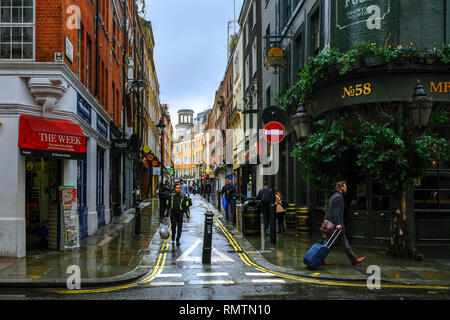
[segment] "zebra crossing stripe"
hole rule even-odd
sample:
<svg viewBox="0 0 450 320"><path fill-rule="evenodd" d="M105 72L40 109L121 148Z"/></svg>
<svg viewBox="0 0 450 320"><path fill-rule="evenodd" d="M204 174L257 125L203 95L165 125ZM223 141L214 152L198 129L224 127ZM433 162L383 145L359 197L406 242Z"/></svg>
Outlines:
<svg viewBox="0 0 450 320"><path fill-rule="evenodd" d="M285 280L279 279L252 279L251 282L256 283L285 283Z"/></svg>
<svg viewBox="0 0 450 320"><path fill-rule="evenodd" d="M273 274L268 273L254 272L245 272L246 275L252 277L271 277L275 275Z"/></svg>
<svg viewBox="0 0 450 320"><path fill-rule="evenodd" d="M197 276L200 277L206 277L223 276L227 276L230 274L226 272L211 272L209 273L197 273Z"/></svg>
<svg viewBox="0 0 450 320"><path fill-rule="evenodd" d="M183 282L154 282L154 281L149 284L152 286L182 286L186 284Z"/></svg>

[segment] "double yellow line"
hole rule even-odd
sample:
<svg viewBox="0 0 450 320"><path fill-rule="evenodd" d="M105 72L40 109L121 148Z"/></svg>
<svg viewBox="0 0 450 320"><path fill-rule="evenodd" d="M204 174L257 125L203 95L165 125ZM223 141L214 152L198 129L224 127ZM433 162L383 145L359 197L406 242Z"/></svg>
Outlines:
<svg viewBox="0 0 450 320"><path fill-rule="evenodd" d="M269 270L253 262L239 245L234 238L228 231L217 217L218 216L213 216L218 226L235 250L238 254L242 261L248 266L252 266L259 271L264 273L271 274L277 277L293 280L305 283L318 284L322 285L335 286L356 287L367 288L367 283L357 283L339 282L327 280L321 280L279 273L279 272ZM380 285L381 288L413 289L422 289L445 290L450 290L449 286L420 285L381 284Z"/></svg>
<svg viewBox="0 0 450 320"><path fill-rule="evenodd" d="M167 253L168 247L170 242L171 234L170 234L169 238L164 241L160 248L160 251L158 255L157 261L151 273L146 276L142 280L138 281L125 285L115 286L106 288L92 289L68 290L59 290L55 291L50 289L50 292L61 294L78 294L99 293L103 293L137 287L139 283L147 283L151 281L158 275L162 273L165 264Z"/></svg>

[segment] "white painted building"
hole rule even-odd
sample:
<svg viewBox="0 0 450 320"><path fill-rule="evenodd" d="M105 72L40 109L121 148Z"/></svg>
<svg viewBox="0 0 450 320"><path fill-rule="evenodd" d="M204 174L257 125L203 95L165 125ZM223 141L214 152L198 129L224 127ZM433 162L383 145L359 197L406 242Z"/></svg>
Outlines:
<svg viewBox="0 0 450 320"><path fill-rule="evenodd" d="M109 175L110 153L109 125L111 118L64 63L0 62L0 177L0 256L17 257L24 257L28 249L36 246L62 250L64 246L63 216L58 208L58 186L73 186L77 188L81 235L93 235L99 227L110 222L111 218L109 203L110 179ZM57 120L68 120L80 128L86 139L85 161L60 158L61 154L46 152L44 158L31 151L31 155L23 155L19 146L19 136L26 134L18 131L22 115L34 116L38 119L48 119L56 128L31 128L38 131L57 130Z"/></svg>

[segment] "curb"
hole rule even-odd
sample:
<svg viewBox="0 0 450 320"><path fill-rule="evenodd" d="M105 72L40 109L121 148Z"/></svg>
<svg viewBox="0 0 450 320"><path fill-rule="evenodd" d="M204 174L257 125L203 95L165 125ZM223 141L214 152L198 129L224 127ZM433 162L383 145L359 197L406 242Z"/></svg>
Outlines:
<svg viewBox="0 0 450 320"><path fill-rule="evenodd" d="M321 271L313 271L309 272L301 271L290 268L277 266L271 263L264 258L260 252L256 254L252 254L251 259L257 264L266 269L288 275L301 277L318 280L328 280L352 282L362 282L366 283L370 274L366 276L344 276L324 275L319 272ZM222 223L242 248L244 252L256 252L258 251L243 235L240 231L235 228L235 226L225 221L224 216L210 203L201 197L202 201L208 208L208 210L213 211L215 215L219 218ZM387 284L411 286L450 286L450 282L419 280L403 279L405 280L389 279L390 280L381 279L381 284ZM315 276L311 275L313 274L318 274Z"/></svg>
<svg viewBox="0 0 450 320"><path fill-rule="evenodd" d="M147 275L151 270L144 269L140 266L145 256L146 255L142 255L133 270L127 272L116 276L92 279L81 278L81 285L82 289L105 286L124 284L126 283L133 282ZM67 288L67 278L58 278L42 280L36 280L28 278L26 279L6 279L0 280L0 288ZM121 224L128 224L134 222L135 215L129 211L134 208L130 208L116 221L112 223ZM155 233L146 250L150 249L157 232ZM141 209L144 206L140 205Z"/></svg>

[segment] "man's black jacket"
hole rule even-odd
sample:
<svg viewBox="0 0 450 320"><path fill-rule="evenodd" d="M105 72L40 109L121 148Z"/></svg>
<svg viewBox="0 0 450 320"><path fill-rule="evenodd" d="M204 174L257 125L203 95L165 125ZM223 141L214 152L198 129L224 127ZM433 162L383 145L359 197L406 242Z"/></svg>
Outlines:
<svg viewBox="0 0 450 320"><path fill-rule="evenodd" d="M326 214L326 219L332 222L337 225L342 225L343 227L344 217L344 200L342 195L340 192L336 191L329 199L328 210Z"/></svg>
<svg viewBox="0 0 450 320"><path fill-rule="evenodd" d="M188 207L189 203L188 197L180 193L179 194L173 193L167 200L166 205L167 203L167 208L165 214L166 217L173 213L176 214L182 213L186 213L186 217L190 219L190 211L188 210L189 206Z"/></svg>

